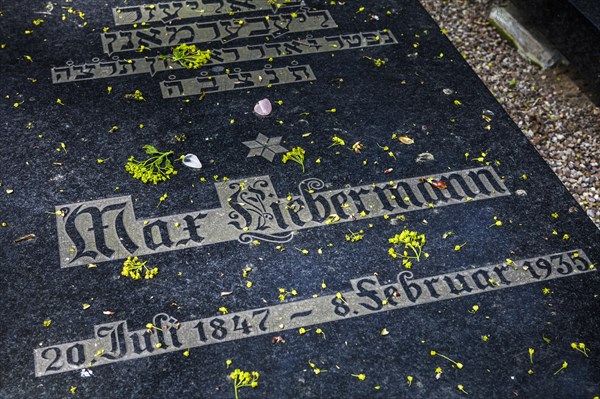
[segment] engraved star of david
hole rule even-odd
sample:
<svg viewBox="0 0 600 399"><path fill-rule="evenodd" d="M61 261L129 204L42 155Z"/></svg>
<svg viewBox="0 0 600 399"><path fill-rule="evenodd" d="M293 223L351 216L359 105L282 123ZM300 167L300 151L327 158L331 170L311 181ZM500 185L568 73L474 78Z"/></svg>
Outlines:
<svg viewBox="0 0 600 399"><path fill-rule="evenodd" d="M249 153L248 153L247 157L261 156L271 162L273 161L275 154L280 153L287 152L288 150L280 145L282 137L277 137L269 138L264 135L259 133L255 140L243 142L244 145L251 149Z"/></svg>

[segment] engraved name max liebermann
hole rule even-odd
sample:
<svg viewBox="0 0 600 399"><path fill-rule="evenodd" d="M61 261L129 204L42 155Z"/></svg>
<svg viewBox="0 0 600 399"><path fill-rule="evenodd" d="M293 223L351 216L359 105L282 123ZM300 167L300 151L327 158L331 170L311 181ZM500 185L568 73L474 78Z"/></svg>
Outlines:
<svg viewBox="0 0 600 399"><path fill-rule="evenodd" d="M279 199L268 175L215 183L220 204L219 208L138 220L135 216L131 198L127 196L57 206L57 224L61 267L69 267L109 261L161 252L185 249L234 240L247 244L255 240L286 242L292 239L295 231L337 223L351 222L363 218L371 218L506 196L511 194L492 166L443 173L434 176L448 185L444 190L435 187L426 181L433 176L422 176L355 187L327 190L324 182L315 178L304 179L299 185L297 194Z"/></svg>

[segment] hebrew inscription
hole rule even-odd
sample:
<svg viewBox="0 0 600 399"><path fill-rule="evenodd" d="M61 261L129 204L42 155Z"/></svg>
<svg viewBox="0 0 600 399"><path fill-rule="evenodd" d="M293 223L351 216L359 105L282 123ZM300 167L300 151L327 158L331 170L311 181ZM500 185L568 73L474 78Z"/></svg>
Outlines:
<svg viewBox="0 0 600 399"><path fill-rule="evenodd" d="M265 87L277 85L313 81L317 79L309 65L298 65L279 68L275 68L245 71L207 76L178 80L164 81L160 82L161 91L163 98L172 98L195 95L199 95L203 93L223 92L227 91Z"/></svg>
<svg viewBox="0 0 600 399"><path fill-rule="evenodd" d="M220 47L210 45L210 58L204 68L217 65L260 60L272 60L277 58L397 44L397 40L387 28L379 31L351 33L316 37L311 34L285 41L269 41L291 33L314 32L324 29L338 28L337 24L327 10L309 9L299 0L284 0L281 4L269 0L188 0L118 7L112 10L116 26L130 25L135 29L100 33L104 53L112 56L110 60L95 58L90 63L76 64L69 60L66 65L52 68L51 75L53 84L143 74L155 75L160 72L183 70L185 66L157 53L156 49L167 47L175 48L180 45L219 42L223 44L239 39L265 38L262 43L246 44L235 47ZM283 84L312 81L317 79L309 65L302 65L283 68L245 71L212 76L204 69L199 77L177 80L175 75L168 76L170 80L159 82L163 98L169 98ZM173 24L187 19L230 16L235 13L242 14L242 18L204 20L185 24ZM118 53L129 52L143 52L149 50L153 54L139 58L120 59ZM264 10L273 14L256 16L244 15L251 12Z"/></svg>
<svg viewBox="0 0 600 399"><path fill-rule="evenodd" d="M106 54L110 54L128 51L136 51L143 47L148 49L173 46L177 46L181 44L204 43L219 41L225 43L242 38L251 38L269 36L277 38L290 33L336 28L337 25L327 10L303 10L295 13L280 14L265 16L194 23L182 25L173 25L150 27L142 29L102 33L101 38L103 49Z"/></svg>
<svg viewBox="0 0 600 399"><path fill-rule="evenodd" d="M122 259L132 255L141 255L185 249L234 240L250 244L254 239L273 242L286 242L292 239L294 232L336 223L350 222L364 218L371 218L494 198L510 195L509 191L491 166L443 173L439 175L418 177L348 188L323 191L325 182L311 177L299 183L298 193L289 199L278 197L269 177L265 176L215 183L220 204L220 208L140 220L135 218L131 197L119 197L57 206L56 210L65 215L57 217L60 261L62 268ZM447 189L436 188L425 180L431 177L447 183Z"/></svg>
<svg viewBox="0 0 600 399"><path fill-rule="evenodd" d="M281 9L276 4L272 4L267 0L209 0L195 1L180 1L113 8L113 15L116 26L158 22L167 23L178 20L218 15L227 15L232 12L239 13L269 10L268 11L276 12ZM283 4L279 4L284 8L301 5L301 1L297 0L286 0Z"/></svg>
<svg viewBox="0 0 600 399"><path fill-rule="evenodd" d="M157 314L151 322L156 328L130 331L126 320L94 326L94 335L91 339L34 349L35 373L38 377L156 355L288 330L317 325L435 302L488 292L595 271L585 253L579 249L512 262L510 266L503 263L424 278L414 279L413 272L405 271L398 274L396 283L381 285L375 275L351 280L352 289L337 295L329 295L266 307L189 321L180 322L166 314Z"/></svg>
<svg viewBox="0 0 600 399"><path fill-rule="evenodd" d="M217 49L211 49L211 59L207 62L206 67L217 65L268 59L356 49L394 44L398 42L390 30L379 31L306 38L280 42L276 42ZM153 76L155 73L184 69L181 65L159 57L146 57L123 60L100 61L78 65L69 65L52 68L52 83L63 83L95 79L128 76L136 74L149 74Z"/></svg>

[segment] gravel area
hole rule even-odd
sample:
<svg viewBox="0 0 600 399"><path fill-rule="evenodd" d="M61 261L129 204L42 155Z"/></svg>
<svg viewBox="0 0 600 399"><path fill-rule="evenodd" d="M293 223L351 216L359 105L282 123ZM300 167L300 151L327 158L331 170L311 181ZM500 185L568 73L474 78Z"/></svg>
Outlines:
<svg viewBox="0 0 600 399"><path fill-rule="evenodd" d="M487 18L492 7L504 2L499 0L419 0L441 28L446 30L447 36L498 100L585 210L590 218L600 227L600 108L594 105L572 80L572 74L567 67L562 66L544 71L530 64L511 47L488 22Z"/></svg>

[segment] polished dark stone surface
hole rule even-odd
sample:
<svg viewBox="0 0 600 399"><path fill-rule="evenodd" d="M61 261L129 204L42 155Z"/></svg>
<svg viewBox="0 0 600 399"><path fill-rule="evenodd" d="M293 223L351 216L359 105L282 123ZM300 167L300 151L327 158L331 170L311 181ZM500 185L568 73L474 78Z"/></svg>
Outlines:
<svg viewBox="0 0 600 399"><path fill-rule="evenodd" d="M600 233L417 1L353 3L309 2L316 9L328 11L339 27L308 32L312 37L389 30L397 40L396 44L232 64L222 67L261 70L267 62L274 68L309 64L316 80L172 99L162 99L159 81L197 77L202 71L183 70L53 84L51 68L90 62L95 56L105 63L99 34L132 28L114 25L111 8L123 4L88 1L59 3L49 12L41 2L0 4L1 69L0 200L1 333L4 359L0 365L0 398L140 398L144 397L233 398L235 389L229 375L235 368L260 372L257 388L240 388L239 398L457 398L466 396L480 398L592 398L600 394L600 279L594 266L600 261ZM174 162L179 174L155 186L133 179L123 167L131 155L142 158L145 143L180 154L195 153L205 167L198 171ZM430 204L412 205L360 216L359 202L377 201L376 189L404 183L427 190L429 176L448 184ZM390 257L388 239L407 230L425 234L427 258L413 264L411 281L400 259ZM133 281L120 275L126 250L137 245L141 258L161 270L152 280ZM457 179L483 166L491 184L480 186L470 195L456 192ZM290 32L279 38L238 39L224 47L310 40L306 32ZM480 280L457 296L443 280L446 273ZM305 172L293 161L284 164L280 147L305 149ZM273 113L265 119L252 113L256 102L265 97L273 102ZM329 201L322 222L308 203L319 198ZM132 205L93 219L94 209L106 210L110 201ZM163 231L189 235L186 244L167 243ZM252 184L258 176L268 176L275 196L262 195L268 187ZM234 197L229 186L243 180L250 195ZM121 59L155 55L153 51L121 53ZM437 298L421 279L437 277ZM178 330L160 318L161 312L182 323ZM344 236L364 230L364 239L351 243ZM240 243L243 233L253 233L259 243ZM346 192L333 207L329 191ZM101 232L118 241L102 248ZM300 186L308 178L320 179L325 185ZM146 101L123 98L139 89ZM194 215L175 227L173 215ZM393 133L415 140L409 145L392 138ZM348 198L359 186L364 190L357 201ZM296 292L279 301L279 288ZM290 207L303 205L294 223ZM585 343L585 354L572 348L571 343ZM332 146L334 135L345 140L345 146ZM305 317L307 331L301 335L298 321ZM351 149L358 140L365 146L359 154ZM215 75L225 72L213 66L204 69ZM224 45L214 42L200 47L218 49ZM163 330L144 331L149 322ZM243 321L250 321L251 333L246 334ZM387 290L375 291L374 279ZM192 220L201 211L207 218ZM145 337L153 344L142 349Z"/></svg>

